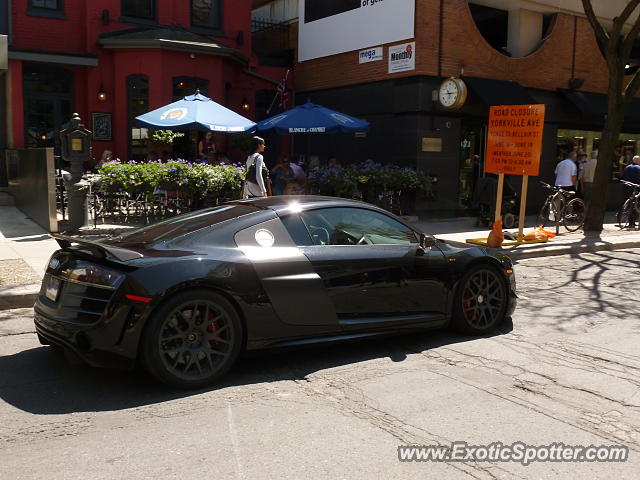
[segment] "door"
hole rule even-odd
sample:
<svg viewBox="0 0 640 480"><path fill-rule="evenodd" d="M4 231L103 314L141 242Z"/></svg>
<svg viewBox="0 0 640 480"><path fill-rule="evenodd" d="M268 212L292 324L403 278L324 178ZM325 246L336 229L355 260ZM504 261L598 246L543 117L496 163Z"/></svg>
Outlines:
<svg viewBox="0 0 640 480"><path fill-rule="evenodd" d="M333 327L331 331L338 331L338 320L322 281L309 261L295 244L290 234L279 219L275 218L241 230L235 234L235 242L252 264L258 278L270 300L271 306L282 322L291 325Z"/></svg>
<svg viewBox="0 0 640 480"><path fill-rule="evenodd" d="M310 245L301 245L300 248L322 280L340 322L342 326L405 322L420 322L442 319L445 313L446 300L445 277L446 262L443 255L438 249L421 248L417 234L410 228L384 213L364 208L334 207L301 212L299 216L311 239Z"/></svg>
<svg viewBox="0 0 640 480"><path fill-rule="evenodd" d="M51 67L46 69L39 67L24 67L23 74L25 129L25 144L28 148L43 147L54 147L55 153L59 155L59 131L67 127L72 116L73 73L67 69Z"/></svg>
<svg viewBox="0 0 640 480"><path fill-rule="evenodd" d="M480 126L468 125L463 124L461 130L460 156L459 171L459 199L458 201L461 211L473 206L475 188L479 179L482 175L484 170L484 128Z"/></svg>

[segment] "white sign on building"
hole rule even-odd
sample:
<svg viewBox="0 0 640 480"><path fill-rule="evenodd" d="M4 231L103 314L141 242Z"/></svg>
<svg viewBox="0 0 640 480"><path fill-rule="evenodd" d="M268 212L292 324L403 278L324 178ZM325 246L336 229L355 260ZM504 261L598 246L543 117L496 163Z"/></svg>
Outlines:
<svg viewBox="0 0 640 480"><path fill-rule="evenodd" d="M5 35L0 35L0 70L8 70L8 37Z"/></svg>
<svg viewBox="0 0 640 480"><path fill-rule="evenodd" d="M415 42L391 46L390 45L388 55L388 73L395 73L404 71L415 70L415 58L416 54L415 49Z"/></svg>
<svg viewBox="0 0 640 480"><path fill-rule="evenodd" d="M298 58L300 62L313 59L409 39L414 37L415 0L299 0L299 23Z"/></svg>
<svg viewBox="0 0 640 480"><path fill-rule="evenodd" d="M359 64L377 61L381 61L383 58L383 47L379 46L381 47L376 47L359 51Z"/></svg>

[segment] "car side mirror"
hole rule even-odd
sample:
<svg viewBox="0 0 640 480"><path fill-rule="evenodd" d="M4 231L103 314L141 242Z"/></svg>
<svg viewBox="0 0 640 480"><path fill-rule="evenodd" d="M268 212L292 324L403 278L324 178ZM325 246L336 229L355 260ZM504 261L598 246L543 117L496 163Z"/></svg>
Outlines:
<svg viewBox="0 0 640 480"><path fill-rule="evenodd" d="M429 235L422 233L421 232L420 237L420 246L423 251L430 249L435 246L435 238Z"/></svg>

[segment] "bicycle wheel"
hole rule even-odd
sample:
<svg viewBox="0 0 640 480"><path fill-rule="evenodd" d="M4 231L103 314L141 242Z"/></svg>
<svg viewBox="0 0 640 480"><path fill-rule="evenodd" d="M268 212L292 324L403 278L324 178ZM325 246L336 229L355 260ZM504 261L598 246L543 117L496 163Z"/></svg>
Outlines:
<svg viewBox="0 0 640 480"><path fill-rule="evenodd" d="M574 198L568 202L563 211L563 223L565 228L570 232L574 232L583 226L585 215L585 206L583 200L578 198Z"/></svg>
<svg viewBox="0 0 640 480"><path fill-rule="evenodd" d="M554 210L551 202L547 200L543 206L537 218L536 222L536 226L540 226L545 227L549 223L555 223Z"/></svg>
<svg viewBox="0 0 640 480"><path fill-rule="evenodd" d="M638 219L638 214L636 208L635 202L631 199L627 199L617 213L616 218L620 229L623 229L635 226Z"/></svg>

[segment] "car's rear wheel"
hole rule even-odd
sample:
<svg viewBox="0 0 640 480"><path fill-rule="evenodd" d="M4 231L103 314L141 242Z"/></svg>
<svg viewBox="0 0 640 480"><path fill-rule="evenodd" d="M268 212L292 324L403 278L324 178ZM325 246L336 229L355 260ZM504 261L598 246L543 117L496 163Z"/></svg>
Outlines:
<svg viewBox="0 0 640 480"><path fill-rule="evenodd" d="M242 343L242 324L237 313L231 304L221 295L205 290L195 290L178 294L163 304L153 313L145 330L142 342L142 356L145 367L155 378L171 386L182 388L199 388L212 384L222 377L234 363L241 349Z"/></svg>
<svg viewBox="0 0 640 480"><path fill-rule="evenodd" d="M452 324L455 329L463 333L472 334L483 334L493 330L504 321L508 302L508 292L505 280L496 269L488 265L479 265L470 269L461 280L454 299Z"/></svg>

